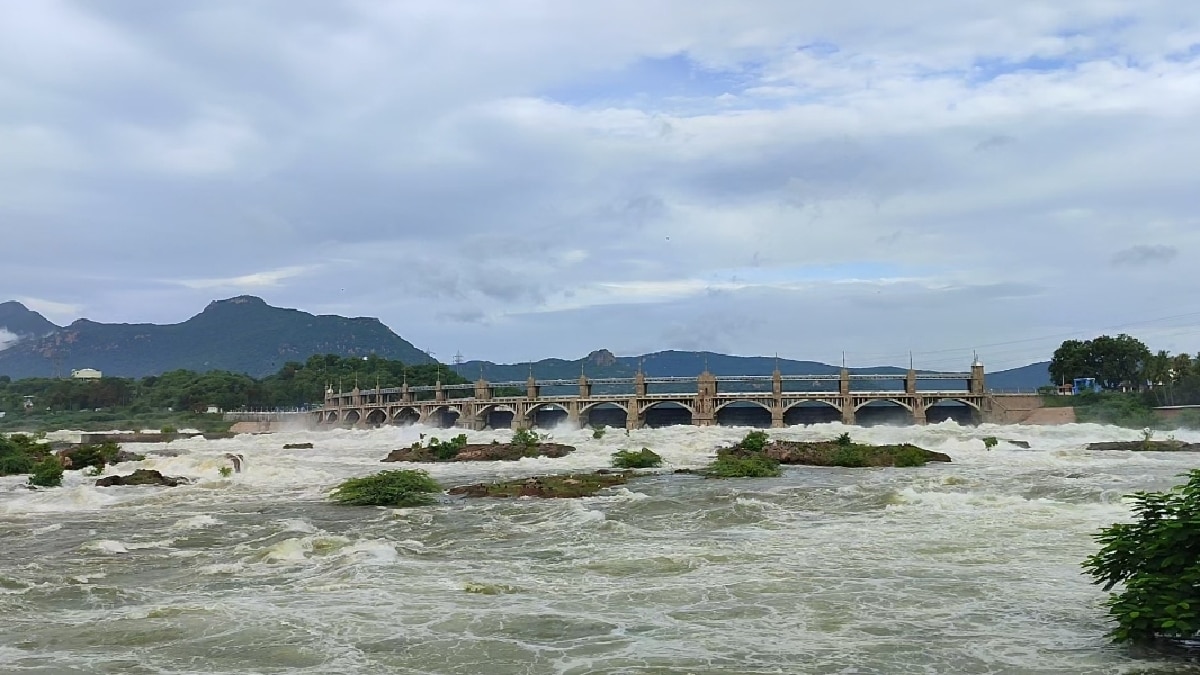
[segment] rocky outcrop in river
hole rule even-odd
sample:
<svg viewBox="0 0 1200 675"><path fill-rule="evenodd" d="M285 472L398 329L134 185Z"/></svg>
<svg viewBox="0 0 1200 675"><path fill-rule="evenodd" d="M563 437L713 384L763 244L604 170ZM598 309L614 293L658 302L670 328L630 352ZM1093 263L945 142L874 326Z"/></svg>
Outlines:
<svg viewBox="0 0 1200 675"><path fill-rule="evenodd" d="M942 453L928 450L909 444L875 446L856 444L840 444L835 441L805 442L791 441L772 441L764 446L761 454L784 465L873 467L892 466L910 466L933 462L951 462L951 457Z"/></svg>
<svg viewBox="0 0 1200 675"><path fill-rule="evenodd" d="M1200 452L1200 443L1190 443L1174 440L1139 440L1135 441L1097 442L1087 444L1087 451L1120 451L1143 452Z"/></svg>
<svg viewBox="0 0 1200 675"><path fill-rule="evenodd" d="M513 461L528 457L561 458L575 451L574 447L556 443L543 443L535 445L515 444L511 443L469 444L456 449L453 453L439 453L437 447L411 447L394 450L381 461L386 462L454 462L477 461Z"/></svg>
<svg viewBox="0 0 1200 675"><path fill-rule="evenodd" d="M593 495L602 489L626 483L629 473L606 472L602 473L563 475L532 477L497 483L482 483L451 488L447 493L451 495L480 498L485 497L499 498L504 497L575 498Z"/></svg>
<svg viewBox="0 0 1200 675"><path fill-rule="evenodd" d="M155 485L173 487L190 483L187 478L166 476L156 470L139 469L126 476L117 475L104 477L97 480L95 486L100 487L143 485Z"/></svg>

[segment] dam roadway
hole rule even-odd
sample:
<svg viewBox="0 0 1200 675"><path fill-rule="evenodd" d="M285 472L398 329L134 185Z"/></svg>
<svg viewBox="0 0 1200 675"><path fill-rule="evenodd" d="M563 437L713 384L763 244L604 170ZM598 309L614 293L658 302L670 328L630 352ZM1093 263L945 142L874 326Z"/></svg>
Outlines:
<svg viewBox="0 0 1200 675"><path fill-rule="evenodd" d="M599 425L637 429L645 426L730 424L777 428L799 424L839 421L849 425L882 422L916 424L953 419L961 423L1020 423L1042 404L1038 395L987 392L983 366L977 363L966 372L898 372L813 375L718 376L706 371L695 377L650 377L640 372L633 378L591 378L489 382L482 379L470 384L395 387L338 391L328 387L321 407L304 413L306 426L321 428L368 428L419 423L435 427L472 429L549 427L565 422L582 426ZM239 422L269 424L277 418L271 413L234 413Z"/></svg>

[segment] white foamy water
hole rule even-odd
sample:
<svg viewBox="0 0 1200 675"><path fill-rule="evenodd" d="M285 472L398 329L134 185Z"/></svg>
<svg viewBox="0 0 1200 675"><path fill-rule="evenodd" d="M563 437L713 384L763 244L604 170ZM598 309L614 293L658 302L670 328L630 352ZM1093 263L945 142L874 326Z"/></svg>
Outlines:
<svg viewBox="0 0 1200 675"><path fill-rule="evenodd" d="M93 478L69 471L63 489L29 491L18 478L0 479L0 671L19 673L557 673L1186 673L1188 666L1155 657L1138 659L1106 642L1101 592L1079 570L1097 528L1129 517L1123 494L1170 486L1200 458L1187 454L1087 452L1086 442L1137 439L1137 432L1090 425L963 428L950 423L928 427L849 429L858 441L912 443L951 455L954 463L914 469L789 468L781 479L721 481L661 474L581 500L453 500L420 509L352 508L327 504L327 491L346 478L404 466L377 461L423 433L448 437L460 432L416 428L292 433L128 446L148 459L109 468L105 475L146 467L193 480L187 486L95 488ZM423 466L443 484L602 468L616 449L652 448L674 468L698 468L747 429L679 427L591 437L591 430L557 430L552 439L578 447L568 458ZM771 431L787 439L827 439L846 430L837 424ZM222 477L227 452L244 456L244 472ZM1005 442L986 452L982 436L1031 442L1028 451ZM508 432L466 432L472 443L507 439ZM312 450L282 450L282 446L312 441Z"/></svg>

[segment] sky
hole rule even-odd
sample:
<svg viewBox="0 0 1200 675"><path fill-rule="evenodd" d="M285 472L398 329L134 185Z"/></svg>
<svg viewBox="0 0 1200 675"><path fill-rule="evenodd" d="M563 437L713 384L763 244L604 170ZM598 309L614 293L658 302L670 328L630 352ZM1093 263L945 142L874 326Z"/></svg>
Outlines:
<svg viewBox="0 0 1200 675"><path fill-rule="evenodd" d="M103 2L0 0L0 300L15 299L56 321L179 323L215 299L247 294L314 313L376 317L434 357L516 362L548 357L577 358L602 347L623 356L674 348L876 365L965 369L975 352L991 370L1046 359L1062 340L1124 330L1156 349L1200 352L1200 6L1177 0L884 1L501 0L468 4L428 0L107 0Z"/></svg>

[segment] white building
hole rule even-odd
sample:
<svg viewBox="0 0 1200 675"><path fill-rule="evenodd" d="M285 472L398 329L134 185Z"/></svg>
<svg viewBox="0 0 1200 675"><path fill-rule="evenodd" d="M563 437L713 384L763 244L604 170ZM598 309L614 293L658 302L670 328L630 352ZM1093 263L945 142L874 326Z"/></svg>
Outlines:
<svg viewBox="0 0 1200 675"><path fill-rule="evenodd" d="M85 368L81 369L73 369L70 376L74 379L98 379L102 377L101 371L89 368Z"/></svg>

